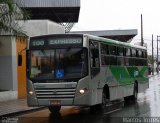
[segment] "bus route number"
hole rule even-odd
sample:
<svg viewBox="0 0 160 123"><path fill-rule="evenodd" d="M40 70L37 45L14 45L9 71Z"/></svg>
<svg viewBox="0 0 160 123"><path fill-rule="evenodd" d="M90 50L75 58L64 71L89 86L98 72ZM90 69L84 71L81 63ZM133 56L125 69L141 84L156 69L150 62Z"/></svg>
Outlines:
<svg viewBox="0 0 160 123"><path fill-rule="evenodd" d="M43 46L44 45L44 41L34 41L33 44L33 46Z"/></svg>

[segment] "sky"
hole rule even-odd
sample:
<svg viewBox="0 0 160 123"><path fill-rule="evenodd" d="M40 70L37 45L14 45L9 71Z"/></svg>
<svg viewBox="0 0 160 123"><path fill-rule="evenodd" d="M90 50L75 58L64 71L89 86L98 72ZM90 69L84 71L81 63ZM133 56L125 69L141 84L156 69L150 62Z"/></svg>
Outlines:
<svg viewBox="0 0 160 123"><path fill-rule="evenodd" d="M152 34L153 34L155 42L156 44L157 36L158 34L160 37L160 0L81 0L81 5L79 17L79 20L77 24L75 24L71 31L83 31L104 30L113 30L134 29L138 29L138 34L133 40L133 42L137 42L140 41L141 29L141 13L143 16L143 28L144 42L148 43L149 48L151 46Z"/></svg>

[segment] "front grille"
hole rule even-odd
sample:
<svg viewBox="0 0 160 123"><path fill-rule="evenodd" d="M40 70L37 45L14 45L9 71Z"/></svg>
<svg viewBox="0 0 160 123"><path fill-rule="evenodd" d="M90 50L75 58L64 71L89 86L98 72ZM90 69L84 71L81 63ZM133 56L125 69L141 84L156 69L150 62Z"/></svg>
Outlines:
<svg viewBox="0 0 160 123"><path fill-rule="evenodd" d="M76 89L72 88L68 89L70 88L64 89L66 88L58 88L60 89L56 88L47 88L41 89L43 88L39 89L35 89L36 95L38 99L73 99L74 98Z"/></svg>

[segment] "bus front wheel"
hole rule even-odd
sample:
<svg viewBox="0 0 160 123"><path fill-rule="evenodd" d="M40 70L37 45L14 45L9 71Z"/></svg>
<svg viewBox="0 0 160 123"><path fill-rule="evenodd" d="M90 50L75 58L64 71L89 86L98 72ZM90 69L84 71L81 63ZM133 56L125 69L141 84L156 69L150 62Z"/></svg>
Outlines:
<svg viewBox="0 0 160 123"><path fill-rule="evenodd" d="M60 113L59 112L61 108L61 106L48 106L49 111L54 114Z"/></svg>

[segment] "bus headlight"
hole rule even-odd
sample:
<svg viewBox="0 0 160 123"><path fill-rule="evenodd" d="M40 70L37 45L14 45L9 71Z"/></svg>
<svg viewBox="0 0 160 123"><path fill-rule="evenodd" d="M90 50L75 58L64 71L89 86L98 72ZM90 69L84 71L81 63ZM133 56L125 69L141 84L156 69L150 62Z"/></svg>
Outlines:
<svg viewBox="0 0 160 123"><path fill-rule="evenodd" d="M87 88L82 88L84 89L80 89L79 92L80 94L84 94L87 90Z"/></svg>
<svg viewBox="0 0 160 123"><path fill-rule="evenodd" d="M33 91L29 91L29 93L28 91L29 95L33 96L31 95L33 95Z"/></svg>

